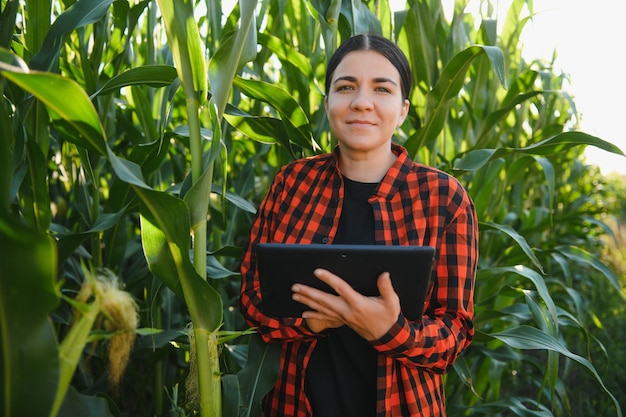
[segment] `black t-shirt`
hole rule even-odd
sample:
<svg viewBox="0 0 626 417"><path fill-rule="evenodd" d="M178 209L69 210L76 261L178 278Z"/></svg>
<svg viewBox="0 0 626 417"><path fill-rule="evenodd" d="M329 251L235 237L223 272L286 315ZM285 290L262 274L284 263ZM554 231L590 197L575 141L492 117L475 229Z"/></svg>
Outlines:
<svg viewBox="0 0 626 417"><path fill-rule="evenodd" d="M320 338L311 356L307 371L305 391L312 405L314 417L361 417L374 416L376 411L376 384L377 352L369 343L346 325L340 328L325 330L327 336ZM374 244L374 220L372 208L367 201L378 184L372 183L361 183L344 178L345 194L338 230L334 243L367 244Z"/></svg>

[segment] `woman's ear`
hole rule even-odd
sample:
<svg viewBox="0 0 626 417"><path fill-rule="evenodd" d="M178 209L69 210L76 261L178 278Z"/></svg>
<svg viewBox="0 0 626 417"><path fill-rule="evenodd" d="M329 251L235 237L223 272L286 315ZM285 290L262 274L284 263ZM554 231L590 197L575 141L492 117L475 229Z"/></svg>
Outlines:
<svg viewBox="0 0 626 417"><path fill-rule="evenodd" d="M399 118L398 122L397 127L400 127L402 125L408 114L409 106L410 108L410 103L408 99L405 99L403 105Z"/></svg>

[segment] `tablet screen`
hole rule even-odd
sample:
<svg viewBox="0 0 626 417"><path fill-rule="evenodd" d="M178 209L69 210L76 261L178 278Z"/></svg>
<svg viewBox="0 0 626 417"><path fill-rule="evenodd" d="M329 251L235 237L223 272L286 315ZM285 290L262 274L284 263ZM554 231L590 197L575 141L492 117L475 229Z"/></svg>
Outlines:
<svg viewBox="0 0 626 417"><path fill-rule="evenodd" d="M329 292L334 291L312 274L317 267L327 269L345 280L356 290L366 296L378 296L377 279L382 272L389 272L394 289L400 298L401 309L406 317L415 321L422 317L425 299L428 293L435 252L433 247L425 246L345 245L260 243L253 246L256 253L262 300L262 310L266 315L274 317L299 317L310 307L292 300L291 286L296 283L302 283Z"/></svg>

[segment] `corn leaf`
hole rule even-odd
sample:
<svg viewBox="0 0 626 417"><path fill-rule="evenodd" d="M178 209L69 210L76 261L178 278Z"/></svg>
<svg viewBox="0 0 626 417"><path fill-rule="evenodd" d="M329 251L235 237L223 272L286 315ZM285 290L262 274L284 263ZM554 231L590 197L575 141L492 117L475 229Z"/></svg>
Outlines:
<svg viewBox="0 0 626 417"><path fill-rule="evenodd" d="M249 80L238 77L235 80L235 84L243 93L252 98L263 101L271 105L279 112L290 140L302 147L306 149L319 149L319 146L314 142L308 118L299 104L288 92L281 88L269 83L261 81Z"/></svg>
<svg viewBox="0 0 626 417"><path fill-rule="evenodd" d="M134 186L135 190L142 200L141 217L142 241L146 258L151 271L169 288L181 298L185 300L191 314L195 329L215 330L220 326L222 319L222 301L220 295L195 270L188 255L191 247L189 211L184 201L165 193Z"/></svg>
<svg viewBox="0 0 626 417"><path fill-rule="evenodd" d="M0 70L3 76L30 93L46 105L50 116L57 127L67 135L67 139L79 146L87 148L97 152L102 155L107 155L107 146L104 139L102 127L96 111L84 90L75 81L50 73L16 71L17 67L12 67L10 71Z"/></svg>
<svg viewBox="0 0 626 417"><path fill-rule="evenodd" d="M523 148L517 148L503 147L495 149L482 149L470 151L463 156L455 165L454 169L469 171L476 171L487 163L496 159L516 154L547 155L566 151L572 147L584 145L591 145L615 154L626 156L620 148L613 144L597 137L578 131L568 131L554 136Z"/></svg>
<svg viewBox="0 0 626 417"><path fill-rule="evenodd" d="M57 18L53 24L47 32L40 50L30 61L30 67L37 70L48 71L52 70L58 57L62 44L64 36L68 33L76 29L97 21L107 12L113 0L79 0Z"/></svg>
<svg viewBox="0 0 626 417"><path fill-rule="evenodd" d="M410 138L406 141L405 146L411 155L415 155L424 144L431 144L444 127L448 115L450 100L456 97L466 80L466 73L475 59L484 54L488 57L502 85L506 84L504 76L504 62L501 50L497 47L480 45L476 45L467 48L454 56L445 66L437 83L427 96L427 104L425 118L425 124L414 137Z"/></svg>
<svg viewBox="0 0 626 417"><path fill-rule="evenodd" d="M112 93L123 87L134 85L146 85L157 88L170 85L177 78L176 68L166 65L146 65L139 67L130 69L114 77L108 81L97 91L91 95L92 98L99 95L103 95Z"/></svg>
<svg viewBox="0 0 626 417"><path fill-rule="evenodd" d="M217 115L219 121L222 118L228 101L228 97L231 90L233 81L238 71L244 63L253 59L256 52L256 37L255 14L256 0L241 0L240 6L241 14L241 19L239 28L234 35L229 35L224 41L209 62L209 79L211 91L217 108Z"/></svg>
<svg viewBox="0 0 626 417"><path fill-rule="evenodd" d="M278 367L280 359L280 345L276 344L268 344L264 343L259 335L255 334L250 339L246 365L237 375L241 392L243 409L240 415L243 417L262 417L261 400L274 385L278 375Z"/></svg>
<svg viewBox="0 0 626 417"><path fill-rule="evenodd" d="M589 266L602 274L618 292L618 294L622 293L622 287L614 271L613 271L588 251L580 247L572 245L564 246L566 245L555 248L557 252L566 258L575 263ZM626 294L621 297L626 300Z"/></svg>
<svg viewBox="0 0 626 417"><path fill-rule="evenodd" d="M56 270L56 255L53 239L27 227L20 221L4 215L0 217L0 251L2 258L0 265L0 355L0 414L7 416L47 416L53 402L59 376L59 364L56 335L48 316L57 306L59 299L55 286Z"/></svg>
<svg viewBox="0 0 626 417"><path fill-rule="evenodd" d="M514 240L535 266L544 274L543 266L528 243L517 231L509 226L501 224L490 222L480 222L481 227L485 227L494 229L499 231L507 235Z"/></svg>
<svg viewBox="0 0 626 417"><path fill-rule="evenodd" d="M205 99L207 90L206 67L202 43L194 15L193 0L157 0L163 19L169 46L171 50L179 77L185 86L186 82L194 83L184 87L187 95L193 89L200 105Z"/></svg>
<svg viewBox="0 0 626 417"><path fill-rule="evenodd" d="M491 333L490 336L499 340L514 348L526 350L545 350L557 352L579 364L585 368L595 379L605 392L612 400L619 416L621 416L621 409L619 404L616 399L606 387L602 379L592 364L585 358L571 352L561 341L542 331L533 327L523 325L518 327L508 329L504 331L496 333Z"/></svg>

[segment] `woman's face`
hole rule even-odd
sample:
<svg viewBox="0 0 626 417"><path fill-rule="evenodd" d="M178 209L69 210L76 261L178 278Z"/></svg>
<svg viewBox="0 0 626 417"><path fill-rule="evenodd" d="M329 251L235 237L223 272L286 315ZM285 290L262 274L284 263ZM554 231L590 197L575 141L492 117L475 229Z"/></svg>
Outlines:
<svg viewBox="0 0 626 417"><path fill-rule="evenodd" d="M330 89L325 100L325 106L329 120L331 130L337 139L341 150L354 153L365 153L375 151L389 152L391 138L396 128L402 124L408 112L409 102L402 97L400 73L391 62L378 52L367 50L349 52L336 68L330 82Z"/></svg>

